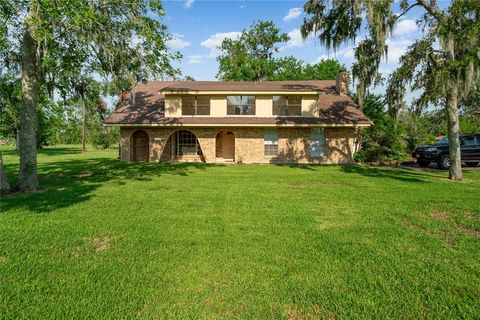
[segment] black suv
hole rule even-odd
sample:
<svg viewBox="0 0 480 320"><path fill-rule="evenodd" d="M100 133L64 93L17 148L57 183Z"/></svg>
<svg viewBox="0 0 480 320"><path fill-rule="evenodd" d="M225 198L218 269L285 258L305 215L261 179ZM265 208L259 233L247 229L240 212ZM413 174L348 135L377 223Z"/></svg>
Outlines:
<svg viewBox="0 0 480 320"><path fill-rule="evenodd" d="M432 145L416 147L412 154L412 157L417 159L418 164L423 167L427 167L432 162L436 162L439 168L443 169L447 169L450 167L450 163L448 145L448 137L445 137ZM480 163L480 134L464 134L460 136L461 152L461 159L468 166L474 167Z"/></svg>

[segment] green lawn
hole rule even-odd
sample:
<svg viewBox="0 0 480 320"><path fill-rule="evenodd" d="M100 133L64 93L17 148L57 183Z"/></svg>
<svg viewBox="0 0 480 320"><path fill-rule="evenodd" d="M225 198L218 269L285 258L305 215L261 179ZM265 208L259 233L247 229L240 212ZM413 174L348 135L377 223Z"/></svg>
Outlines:
<svg viewBox="0 0 480 320"><path fill-rule="evenodd" d="M125 164L116 160L118 150L80 152L78 148L64 146L42 150L39 159L40 181L45 190L33 194L8 196L0 198L0 318L156 319L169 318L224 319L229 318L252 319L387 318L479 318L480 308L480 172L466 172L464 182L454 184L446 179L447 172L438 173L353 166L197 165L191 164ZM18 157L12 148L2 147L11 179L16 177Z"/></svg>

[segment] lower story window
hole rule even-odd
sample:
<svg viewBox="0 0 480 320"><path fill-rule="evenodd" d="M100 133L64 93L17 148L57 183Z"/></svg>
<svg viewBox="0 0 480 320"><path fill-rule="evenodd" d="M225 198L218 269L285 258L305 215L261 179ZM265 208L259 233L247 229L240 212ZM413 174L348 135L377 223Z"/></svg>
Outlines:
<svg viewBox="0 0 480 320"><path fill-rule="evenodd" d="M311 131L311 136L310 151L311 157L323 157L325 154L325 132L323 128L312 128Z"/></svg>
<svg viewBox="0 0 480 320"><path fill-rule="evenodd" d="M278 130L276 129L265 129L264 136L264 155L267 156L277 156L278 154Z"/></svg>
<svg viewBox="0 0 480 320"><path fill-rule="evenodd" d="M174 148L175 155L179 156L188 155L201 155L201 150L198 141L196 137L192 132L185 130L180 130L175 133Z"/></svg>

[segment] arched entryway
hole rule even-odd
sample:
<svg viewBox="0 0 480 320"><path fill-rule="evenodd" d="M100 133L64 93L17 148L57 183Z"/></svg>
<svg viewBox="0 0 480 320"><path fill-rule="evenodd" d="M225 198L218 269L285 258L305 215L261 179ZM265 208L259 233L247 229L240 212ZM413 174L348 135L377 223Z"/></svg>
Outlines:
<svg viewBox="0 0 480 320"><path fill-rule="evenodd" d="M165 161L196 162L205 162L205 159L197 137L194 133L188 130L179 130L170 135L170 137L168 138L160 160Z"/></svg>
<svg viewBox="0 0 480 320"><path fill-rule="evenodd" d="M222 130L216 134L216 155L217 161L222 162L234 162L235 158L235 137L232 131L226 130Z"/></svg>
<svg viewBox="0 0 480 320"><path fill-rule="evenodd" d="M148 134L144 131L142 130L138 130L133 133L132 138L132 160L135 162L148 162L149 160L149 138Z"/></svg>

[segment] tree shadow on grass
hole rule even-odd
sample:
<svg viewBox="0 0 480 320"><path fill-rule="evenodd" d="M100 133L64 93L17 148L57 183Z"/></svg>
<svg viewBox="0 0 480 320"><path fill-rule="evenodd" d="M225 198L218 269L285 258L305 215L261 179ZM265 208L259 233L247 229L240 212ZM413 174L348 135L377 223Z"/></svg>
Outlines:
<svg viewBox="0 0 480 320"><path fill-rule="evenodd" d="M57 209L68 207L88 200L94 196L94 191L106 182L116 180L123 186L128 181L150 181L161 175L170 175L187 176L197 170L203 170L212 165L197 163L125 163L111 158L94 158L96 159L74 160L43 164L38 166L39 178L43 191L25 194L14 194L2 197L0 204L0 212L24 208L34 213L47 213Z"/></svg>
<svg viewBox="0 0 480 320"><path fill-rule="evenodd" d="M288 163L271 163L274 164L276 166L282 167L286 167L291 168L304 170L315 171L315 167L316 168L323 165L314 165L306 164Z"/></svg>
<svg viewBox="0 0 480 320"><path fill-rule="evenodd" d="M70 154L78 154L82 153L82 149L75 147L45 147L43 148L38 150L38 153L43 155L52 156L56 156Z"/></svg>
<svg viewBox="0 0 480 320"><path fill-rule="evenodd" d="M388 179L392 179L404 182L415 183L428 183L430 182L424 178L428 177L434 177L438 179L442 179L442 177L435 175L431 175L421 172L417 172L399 169L387 168L368 167L364 167L356 165L346 165L340 167L344 173L363 175L362 176L377 178Z"/></svg>

